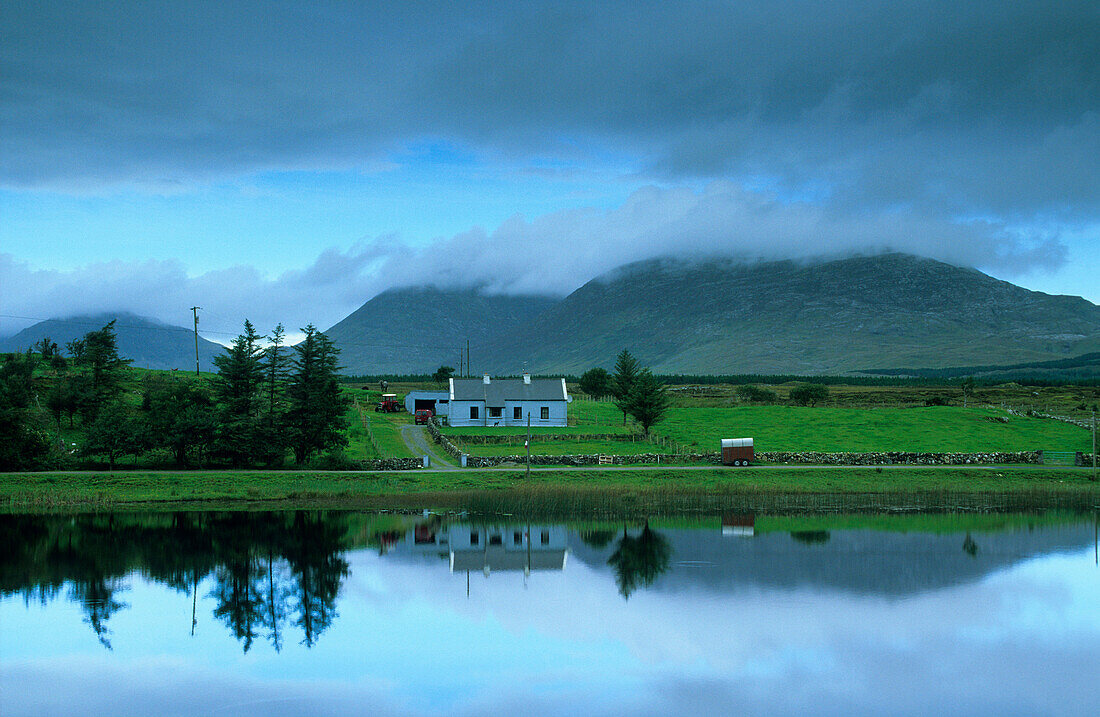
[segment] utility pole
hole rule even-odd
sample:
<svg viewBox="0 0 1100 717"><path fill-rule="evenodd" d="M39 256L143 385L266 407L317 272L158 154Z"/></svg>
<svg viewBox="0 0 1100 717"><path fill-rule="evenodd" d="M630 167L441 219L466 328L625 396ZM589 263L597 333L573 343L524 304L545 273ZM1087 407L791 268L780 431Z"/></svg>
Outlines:
<svg viewBox="0 0 1100 717"><path fill-rule="evenodd" d="M468 338L466 341L466 374L467 378L469 377L471 372L470 359L470 343Z"/></svg>
<svg viewBox="0 0 1100 717"><path fill-rule="evenodd" d="M195 360L196 374L197 378L200 374L199 355L199 349L197 329L199 320L196 312L202 308L194 305L191 309L193 311L194 329Z"/></svg>

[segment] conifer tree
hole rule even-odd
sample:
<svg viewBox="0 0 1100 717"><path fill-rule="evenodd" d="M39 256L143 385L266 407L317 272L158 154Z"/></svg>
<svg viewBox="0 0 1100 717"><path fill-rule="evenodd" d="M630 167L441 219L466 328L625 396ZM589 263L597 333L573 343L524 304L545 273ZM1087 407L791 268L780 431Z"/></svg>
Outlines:
<svg viewBox="0 0 1100 717"><path fill-rule="evenodd" d="M632 386L638 371L638 362L625 348L617 357L613 375L611 379L611 392L615 399L616 406L623 412L623 424L626 425L627 416L629 412L627 406Z"/></svg>
<svg viewBox="0 0 1100 717"><path fill-rule="evenodd" d="M350 401L341 391L337 378L337 359L339 351L327 337L311 324L304 328L305 338L293 348L296 353L292 363L293 369L287 390L288 408L285 420L287 440L294 453L297 463L303 464L316 453L347 444L345 415Z"/></svg>
<svg viewBox="0 0 1100 717"><path fill-rule="evenodd" d="M253 325L246 319L243 333L236 338L226 352L213 358L218 371L213 384L219 408L218 452L228 458L236 466L249 465L271 451L260 425L260 410L262 402L263 370L261 359L263 351L259 342L264 338L255 332Z"/></svg>
<svg viewBox="0 0 1100 717"><path fill-rule="evenodd" d="M87 333L83 338L71 342L67 345L77 369L81 372L74 384L80 396L81 413L86 422L94 421L100 409L107 403L117 399L122 390L121 384L131 360L120 358L117 348L117 337L114 329L115 319L99 330Z"/></svg>
<svg viewBox="0 0 1100 717"><path fill-rule="evenodd" d="M652 374L649 368L644 368L636 375L626 402L626 409L637 422L642 425L644 433L648 436L651 427L663 418L670 404L670 399L667 393L667 387Z"/></svg>

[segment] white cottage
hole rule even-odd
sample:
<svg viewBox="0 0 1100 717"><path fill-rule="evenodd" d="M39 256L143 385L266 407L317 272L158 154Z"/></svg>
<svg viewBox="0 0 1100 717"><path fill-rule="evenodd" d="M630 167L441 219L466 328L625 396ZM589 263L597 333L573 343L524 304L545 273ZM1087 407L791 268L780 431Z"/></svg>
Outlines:
<svg viewBox="0 0 1100 717"><path fill-rule="evenodd" d="M569 397L564 379L533 379L526 372L521 379L491 379L487 373L480 379L450 379L448 423L452 426L527 426L529 416L531 427L563 427L567 425Z"/></svg>

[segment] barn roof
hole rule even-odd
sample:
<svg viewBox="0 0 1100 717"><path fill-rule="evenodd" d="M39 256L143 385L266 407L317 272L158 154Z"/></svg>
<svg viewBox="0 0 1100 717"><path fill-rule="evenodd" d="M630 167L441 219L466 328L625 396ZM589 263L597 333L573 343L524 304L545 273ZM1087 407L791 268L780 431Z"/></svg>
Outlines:
<svg viewBox="0 0 1100 717"><path fill-rule="evenodd" d="M564 401L568 400L564 379L546 379L532 378L528 384L522 379L492 379L486 384L483 379L459 379L451 378L450 400L484 401L486 406L503 407L506 401Z"/></svg>

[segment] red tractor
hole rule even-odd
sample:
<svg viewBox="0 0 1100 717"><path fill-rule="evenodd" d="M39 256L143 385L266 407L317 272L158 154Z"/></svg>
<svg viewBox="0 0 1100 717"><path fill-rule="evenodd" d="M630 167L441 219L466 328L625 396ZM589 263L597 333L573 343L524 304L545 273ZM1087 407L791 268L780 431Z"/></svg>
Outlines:
<svg viewBox="0 0 1100 717"><path fill-rule="evenodd" d="M433 412L429 409L420 409L415 411L414 418L414 422L417 424L425 424L429 423L433 416Z"/></svg>
<svg viewBox="0 0 1100 717"><path fill-rule="evenodd" d="M398 401L396 394L388 393L382 394L380 402L376 405L375 410L377 412L388 413L395 413L404 409Z"/></svg>

